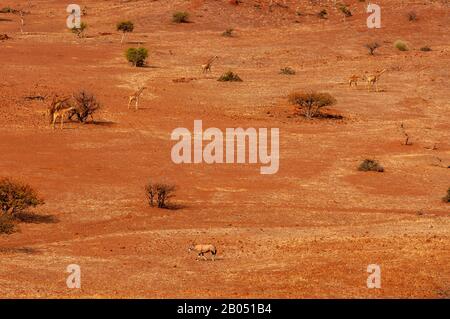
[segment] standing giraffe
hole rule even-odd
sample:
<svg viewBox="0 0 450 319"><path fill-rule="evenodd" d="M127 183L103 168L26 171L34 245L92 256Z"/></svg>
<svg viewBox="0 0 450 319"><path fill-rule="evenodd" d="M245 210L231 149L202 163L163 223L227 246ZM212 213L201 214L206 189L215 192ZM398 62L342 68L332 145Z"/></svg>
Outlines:
<svg viewBox="0 0 450 319"><path fill-rule="evenodd" d="M49 119L50 123L51 124L53 129L55 129L55 124L59 116L60 118L61 116L60 129L63 129L64 118L65 114L72 118L75 107L71 106L69 102L70 97L62 98L62 99L57 97L59 96L55 95L54 94L51 104L47 110L47 114L49 115Z"/></svg>
<svg viewBox="0 0 450 319"><path fill-rule="evenodd" d="M378 82L381 75L385 72L386 72L386 69L381 70L383 71L378 71L374 74L373 75L369 75L366 77L368 92L372 91L371 90L371 87L375 86L376 92L380 91L378 89Z"/></svg>
<svg viewBox="0 0 450 319"><path fill-rule="evenodd" d="M135 103L135 110L138 110L139 99L142 94L143 90L147 88L143 86L144 87L139 87L137 91L131 95L129 96L128 109L130 108L132 102L134 101Z"/></svg>
<svg viewBox="0 0 450 319"><path fill-rule="evenodd" d="M354 84L355 87L357 87L357 84L360 77L357 75L353 75L348 78L349 87L351 88Z"/></svg>
<svg viewBox="0 0 450 319"><path fill-rule="evenodd" d="M202 67L202 73L207 73L208 71L211 72L211 68L212 64L214 61L214 60L218 59L218 55L214 56L207 61L207 63L203 64Z"/></svg>

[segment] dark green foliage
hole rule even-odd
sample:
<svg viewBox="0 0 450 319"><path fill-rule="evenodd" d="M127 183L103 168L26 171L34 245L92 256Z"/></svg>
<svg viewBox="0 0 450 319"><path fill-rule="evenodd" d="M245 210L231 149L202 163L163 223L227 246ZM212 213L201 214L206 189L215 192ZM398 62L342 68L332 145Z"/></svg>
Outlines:
<svg viewBox="0 0 450 319"><path fill-rule="evenodd" d="M146 60L148 56L148 50L145 48L130 48L126 50L125 55L127 60L132 63L133 66L140 67L144 66L146 62Z"/></svg>

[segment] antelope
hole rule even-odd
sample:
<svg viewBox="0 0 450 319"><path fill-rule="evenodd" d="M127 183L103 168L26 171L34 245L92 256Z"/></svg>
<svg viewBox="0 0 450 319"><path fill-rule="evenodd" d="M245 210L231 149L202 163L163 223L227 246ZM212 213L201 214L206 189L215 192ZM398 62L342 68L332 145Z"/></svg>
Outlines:
<svg viewBox="0 0 450 319"><path fill-rule="evenodd" d="M210 244L199 244L197 245L191 244L188 249L190 251L194 251L198 253L196 260L200 260L198 259L203 256L204 260L207 260L206 256L204 256L204 254L210 252L213 262L215 259L215 257L217 253L217 250L215 246Z"/></svg>
<svg viewBox="0 0 450 319"><path fill-rule="evenodd" d="M375 86L376 92L380 91L378 89L378 82L381 75L385 72L386 72L386 69L381 70L383 71L378 71L373 75L369 75L366 77L368 92L370 92L372 86Z"/></svg>
<svg viewBox="0 0 450 319"><path fill-rule="evenodd" d="M212 64L216 58L217 60L218 58L217 54L216 56L211 57L207 62L208 63L203 64L202 67L202 73L207 73L208 71L211 72L211 68Z"/></svg>
<svg viewBox="0 0 450 319"><path fill-rule="evenodd" d="M132 102L134 101L135 103L135 109L138 110L138 107L140 95L142 95L143 90L147 88L145 87L139 87L137 91L136 92L129 96L128 109L129 109Z"/></svg>
<svg viewBox="0 0 450 319"><path fill-rule="evenodd" d="M349 85L350 89L354 83L355 88L356 86L357 88L357 83L360 77L361 76L355 75L351 75L353 76L350 76L348 80Z"/></svg>
<svg viewBox="0 0 450 319"><path fill-rule="evenodd" d="M57 121L58 117L61 117L60 128L61 129L63 129L64 117L65 115L69 114L69 117L73 116L75 108L68 103L69 98L71 97L67 97L62 99L58 99L56 94L52 100L51 104L47 110L47 113L49 117L49 121L52 126L53 129L55 129L55 122Z"/></svg>

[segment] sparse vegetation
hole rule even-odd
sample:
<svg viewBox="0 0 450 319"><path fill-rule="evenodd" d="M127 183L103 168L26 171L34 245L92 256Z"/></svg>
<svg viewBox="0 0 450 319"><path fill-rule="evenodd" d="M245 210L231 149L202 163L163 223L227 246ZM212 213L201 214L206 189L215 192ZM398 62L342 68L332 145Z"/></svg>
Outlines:
<svg viewBox="0 0 450 319"><path fill-rule="evenodd" d="M79 38L83 38L85 35L85 30L86 30L88 26L87 23L83 22L81 22L79 27L76 27L76 26L71 29L72 32L76 34Z"/></svg>
<svg viewBox="0 0 450 319"><path fill-rule="evenodd" d="M445 203L450 203L450 186L448 190L447 191L446 197L445 195L442 199Z"/></svg>
<svg viewBox="0 0 450 319"><path fill-rule="evenodd" d="M346 17L351 17L352 15L352 14L349 8L345 5L341 5L343 4L339 5L339 9L345 16Z"/></svg>
<svg viewBox="0 0 450 319"><path fill-rule="evenodd" d="M0 9L0 13L13 13L13 14L17 12L19 10L14 9L10 7L2 7L4 8Z"/></svg>
<svg viewBox="0 0 450 319"><path fill-rule="evenodd" d="M16 228L12 217L8 215L4 214L0 214L0 235L3 234L11 234L15 232L16 230Z"/></svg>
<svg viewBox="0 0 450 319"><path fill-rule="evenodd" d="M326 9L323 9L317 14L319 18L326 19L328 18L328 13Z"/></svg>
<svg viewBox="0 0 450 319"><path fill-rule="evenodd" d="M401 40L398 40L394 42L394 47L401 51L408 51L409 49L409 48L406 42L405 42Z"/></svg>
<svg viewBox="0 0 450 319"><path fill-rule="evenodd" d="M141 67L145 65L147 57L148 57L148 50L144 48L131 48L127 49L125 54L126 58L133 66L137 67Z"/></svg>
<svg viewBox="0 0 450 319"><path fill-rule="evenodd" d="M117 24L117 31L121 31L122 33L121 43L123 43L124 38L126 33L130 33L133 32L134 28L134 26L133 22L129 21L122 21Z"/></svg>
<svg viewBox="0 0 450 319"><path fill-rule="evenodd" d="M225 30L222 34L222 36L228 37L232 37L233 35L234 30L233 28L229 28Z"/></svg>
<svg viewBox="0 0 450 319"><path fill-rule="evenodd" d="M295 75L296 73L294 69L290 67L285 67L281 69L280 70L280 74L289 75Z"/></svg>
<svg viewBox="0 0 450 319"><path fill-rule="evenodd" d="M178 11L180 12L175 12L172 17L172 21L175 23L188 23L189 21L189 14L188 12L184 12Z"/></svg>
<svg viewBox="0 0 450 319"><path fill-rule="evenodd" d="M336 100L333 96L328 93L308 92L310 93L296 92L292 92L288 97L289 101L300 109L306 118L310 119L319 115L321 108L335 104Z"/></svg>
<svg viewBox="0 0 450 319"><path fill-rule="evenodd" d="M218 80L218 81L225 82L242 82L242 79L235 73L231 71L228 71L223 74L222 74Z"/></svg>
<svg viewBox="0 0 450 319"><path fill-rule="evenodd" d="M380 47L379 43L375 42L372 42L365 45L365 47L369 50L369 54L372 55L374 55L376 49Z"/></svg>
<svg viewBox="0 0 450 319"><path fill-rule="evenodd" d="M0 41L8 40L11 38L6 34L0 34Z"/></svg>
<svg viewBox="0 0 450 319"><path fill-rule="evenodd" d="M13 217L18 214L30 207L35 207L44 204L44 201L38 196L36 192L31 186L14 181L8 178L0 178L0 215L5 214Z"/></svg>
<svg viewBox="0 0 450 319"><path fill-rule="evenodd" d="M94 95L84 90L80 90L80 91L74 94L73 95L76 104L75 109L72 114L71 117L75 115L81 123L85 123L90 116L93 121L93 114L99 110L100 106Z"/></svg>
<svg viewBox="0 0 450 319"><path fill-rule="evenodd" d="M428 46L423 46L425 47L421 47L420 50L421 51L425 52L429 52L433 50Z"/></svg>
<svg viewBox="0 0 450 319"><path fill-rule="evenodd" d="M150 182L145 186L145 190L149 205L153 208L156 202L158 208L167 208L169 199L175 196L174 193L176 189L176 186L172 184L158 183L154 183Z"/></svg>
<svg viewBox="0 0 450 319"><path fill-rule="evenodd" d="M408 12L407 16L409 21L414 22L415 20L416 22L418 18L416 13L415 11L412 11Z"/></svg>
<svg viewBox="0 0 450 319"><path fill-rule="evenodd" d="M366 171L380 172L384 172L384 168L376 161L371 159L366 159L359 165L358 169L359 171L363 171L368 172Z"/></svg>

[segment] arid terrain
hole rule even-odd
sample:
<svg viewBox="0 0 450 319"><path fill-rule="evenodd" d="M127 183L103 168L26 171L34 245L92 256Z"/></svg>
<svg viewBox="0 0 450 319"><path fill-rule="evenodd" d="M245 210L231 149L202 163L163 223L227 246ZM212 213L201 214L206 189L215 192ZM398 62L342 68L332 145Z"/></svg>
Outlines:
<svg viewBox="0 0 450 319"><path fill-rule="evenodd" d="M0 0L0 7L26 8L22 33L18 15L0 12L0 33L10 37L0 42L0 177L6 176L31 184L46 201L34 210L40 217L19 225L19 232L0 235L0 298L421 298L450 298L450 204L441 201L450 185L450 4L444 0L378 0L382 10L381 29L367 28L366 1L344 0L353 15L347 18L328 1L287 0L269 8L269 1L245 0L235 6L227 0L197 0L75 1L87 10L81 19L88 24L85 38L79 38L66 27L68 2L53 0L17 1ZM280 170L274 175L261 175L260 164L173 164L171 132L180 126L192 130L194 120L202 120L204 128L280 128ZM51 128L45 115L52 94L69 94L82 88L94 93L102 107L86 125L66 120L63 130ZM304 118L288 100L288 95L294 90L329 92L338 102L324 111L344 118ZM149 208L143 187L149 180L167 181L177 186L174 209ZM348 76L386 69L379 81L379 92L366 90L363 80L349 89ZM218 249L216 261L196 261L196 254L187 250L191 243L213 243ZM142 46L150 51L146 67L132 67L124 57L126 48ZM81 266L81 289L68 289L66 267L72 263ZM367 289L368 264L381 266L381 289ZM383 173L358 171L359 164L366 158L377 160L386 169ZM127 108L128 98L141 85L146 85L137 111ZM122 41L115 24L123 20L134 21L134 30ZM219 75L229 70L238 73L243 82L218 82ZM188 11L190 23L172 23L173 12ZM201 65L213 55L218 55L210 73L202 74ZM372 57L364 46L374 40L381 45ZM402 52L394 47L395 40L404 40L411 49ZM280 74L280 69L288 66L295 70L295 75ZM316 16L324 8L329 13L327 20ZM234 28L232 38L221 35L227 28ZM418 16L410 22L407 14L413 10ZM428 52L419 50L426 45L433 49ZM405 146L405 132L411 138Z"/></svg>

